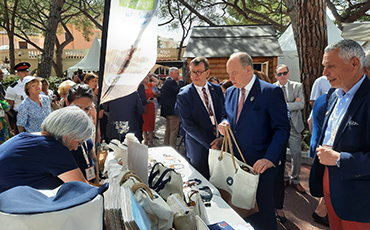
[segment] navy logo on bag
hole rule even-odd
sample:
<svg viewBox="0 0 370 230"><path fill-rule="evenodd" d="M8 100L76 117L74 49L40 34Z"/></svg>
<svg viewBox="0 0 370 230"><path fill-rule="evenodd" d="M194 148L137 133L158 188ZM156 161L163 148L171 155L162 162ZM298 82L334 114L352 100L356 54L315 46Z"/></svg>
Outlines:
<svg viewBox="0 0 370 230"><path fill-rule="evenodd" d="M228 177L226 180L227 183L230 187L233 183L233 178L232 177Z"/></svg>

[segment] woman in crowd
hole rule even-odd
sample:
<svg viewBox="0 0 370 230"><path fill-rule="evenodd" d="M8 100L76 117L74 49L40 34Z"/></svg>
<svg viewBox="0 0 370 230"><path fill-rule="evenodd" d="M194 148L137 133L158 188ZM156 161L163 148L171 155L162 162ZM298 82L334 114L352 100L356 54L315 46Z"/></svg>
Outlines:
<svg viewBox="0 0 370 230"><path fill-rule="evenodd" d="M65 103L65 98L67 97L70 87L71 87L76 84L76 83L70 80L65 80L67 81L64 81L60 84L58 88L58 92L61 97L60 103L59 103L61 107L65 107L66 106Z"/></svg>
<svg viewBox="0 0 370 230"><path fill-rule="evenodd" d="M94 149L94 145L93 138L91 138L81 143L81 144L78 148L71 151L73 156L75 159L85 178L90 182L98 184L99 182L99 172L96 163L98 160L95 153ZM94 124L96 120L96 112L93 105L93 93L89 85L82 83L81 84L77 84L71 87L66 98L66 105L69 106L73 105L81 108L90 118L91 123L95 126ZM94 137L95 135L91 135Z"/></svg>
<svg viewBox="0 0 370 230"><path fill-rule="evenodd" d="M57 110L50 114L42 123L42 131L35 133L22 133L10 139L0 146L0 193L16 186L27 185L37 189L53 189L59 186L65 182L74 181L79 181L86 182L70 151L77 148L81 143L89 139L94 131L94 127L89 118L82 110L75 106L64 108Z"/></svg>
<svg viewBox="0 0 370 230"><path fill-rule="evenodd" d="M46 79L42 79L41 81L42 85L42 89L40 93L42 95L47 95L50 99L52 102L56 97L53 92L53 91L49 89L49 83Z"/></svg>
<svg viewBox="0 0 370 230"><path fill-rule="evenodd" d="M19 132L25 132L25 131L30 133L35 132L41 132L41 125L44 120L51 112L51 101L49 97L44 95L40 95L41 89L41 83L40 79L32 76L28 76L23 79L25 92L28 97L22 102L18 109L17 124Z"/></svg>
<svg viewBox="0 0 370 230"><path fill-rule="evenodd" d="M208 80L208 82L215 84L220 84L219 79L216 77L211 76Z"/></svg>
<svg viewBox="0 0 370 230"><path fill-rule="evenodd" d="M220 84L223 94L225 95L226 89L232 86L234 84L229 80L223 80Z"/></svg>
<svg viewBox="0 0 370 230"><path fill-rule="evenodd" d="M149 73L144 79L142 82L145 88L146 97L147 101L146 108L146 113L143 114L144 123L143 126L143 131L144 143L145 145L154 146L153 141L153 134L155 123L155 111L154 98L154 94L152 88L156 86L159 82L159 80L158 79L154 77ZM152 82L149 81L152 80Z"/></svg>
<svg viewBox="0 0 370 230"><path fill-rule="evenodd" d="M97 101L98 85L98 76L92 73L87 73L84 78L84 83L89 85L93 92L94 96L94 103L96 107L97 105Z"/></svg>

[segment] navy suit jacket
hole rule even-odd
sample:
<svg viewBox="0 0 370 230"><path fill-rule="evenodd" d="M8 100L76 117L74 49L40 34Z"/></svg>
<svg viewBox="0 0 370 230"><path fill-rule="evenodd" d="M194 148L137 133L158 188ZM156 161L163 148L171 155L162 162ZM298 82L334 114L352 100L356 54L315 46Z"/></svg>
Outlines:
<svg viewBox="0 0 370 230"><path fill-rule="evenodd" d="M370 80L366 77L356 93L343 118L333 144L333 150L340 152L340 167L334 166L327 166L329 171L331 200L334 209L339 218L344 220L362 222L370 222L370 198L369 194L370 188ZM321 164L316 156L315 156L310 175L310 191L313 196L323 196L323 177L325 166ZM320 138L317 144L322 144L329 118L335 106L337 100L337 96L334 92L328 101L327 112L326 112Z"/></svg>
<svg viewBox="0 0 370 230"><path fill-rule="evenodd" d="M193 161L203 161L201 163L208 168L208 151L211 146L210 144L216 137L213 133L213 128L208 112L193 83L191 83L181 89L177 97L176 112L181 117L182 127L186 133L186 144L187 156ZM224 104L224 97L220 86L212 83L207 83L211 95L217 124L221 122Z"/></svg>
<svg viewBox="0 0 370 230"><path fill-rule="evenodd" d="M165 117L169 115L175 115L174 109L177 97L179 90L183 85L184 87L184 82L180 80L179 84L174 80L172 78L168 78L164 83L161 89L161 116Z"/></svg>
<svg viewBox="0 0 370 230"><path fill-rule="evenodd" d="M270 160L276 167L281 159L281 154L286 152L287 142L290 131L290 125L288 117L288 110L281 88L260 80L257 77L246 99L237 124L236 120L240 90L233 86L227 89L225 96L225 118L230 123L230 127L241 150L245 159L249 165L253 166L256 161L263 158ZM237 157L241 159L238 155L234 145L234 152Z"/></svg>

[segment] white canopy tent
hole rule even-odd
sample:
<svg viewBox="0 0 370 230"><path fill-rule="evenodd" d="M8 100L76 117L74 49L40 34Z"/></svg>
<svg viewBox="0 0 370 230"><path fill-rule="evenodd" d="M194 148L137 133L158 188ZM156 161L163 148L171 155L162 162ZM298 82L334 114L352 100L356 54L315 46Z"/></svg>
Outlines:
<svg viewBox="0 0 370 230"><path fill-rule="evenodd" d="M354 22L356 23L343 23L343 26L342 37L346 39L352 39L357 41L362 45L365 50L370 50L370 22L364 22L358 23Z"/></svg>
<svg viewBox="0 0 370 230"><path fill-rule="evenodd" d="M78 69L82 69L84 71L98 71L99 69L100 55L101 44L101 40L96 38L95 38L89 51L85 57L78 63L73 66L68 68L67 72L67 76L68 78L72 78L74 72L78 70Z"/></svg>
<svg viewBox="0 0 370 230"><path fill-rule="evenodd" d="M281 36L278 40L280 45L283 52L283 56L278 57L278 64L286 64L291 72L290 76L290 80L296 81L300 82L300 77L299 60L296 45L294 38L293 30L291 24L288 28ZM328 43L329 44L343 39L341 35L341 30L338 29L336 25L332 22L328 16L326 18L327 23ZM315 77L320 77L319 75Z"/></svg>

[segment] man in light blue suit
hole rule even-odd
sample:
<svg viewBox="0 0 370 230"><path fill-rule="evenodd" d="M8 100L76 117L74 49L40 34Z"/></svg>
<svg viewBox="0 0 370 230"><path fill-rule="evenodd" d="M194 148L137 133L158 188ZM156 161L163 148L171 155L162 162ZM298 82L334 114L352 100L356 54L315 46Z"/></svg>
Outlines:
<svg viewBox="0 0 370 230"><path fill-rule="evenodd" d="M370 229L370 145L370 80L363 74L362 69L365 53L361 45L352 40L341 40L326 47L323 59L324 73L333 88L337 88L328 99L326 111L320 137L315 147L316 153L310 175L310 191L313 196L324 197L328 212L331 229Z"/></svg>
<svg viewBox="0 0 370 230"><path fill-rule="evenodd" d="M206 81L210 73L208 60L203 57L197 57L190 62L190 72L192 83L182 88L177 97L176 111L181 119L182 126L186 133L186 149L187 155L190 159L192 165L205 177L209 180L208 152L211 147L211 143L216 139L217 133L217 125L220 123L222 116L224 101L224 97L220 86Z"/></svg>
<svg viewBox="0 0 370 230"><path fill-rule="evenodd" d="M227 63L227 71L234 86L227 89L225 96L225 120L219 126L220 133L224 135L225 129L224 125L229 124L244 157L248 164L252 166L255 173L261 174L257 191L257 201L259 212L245 218L256 230L273 230L277 228L274 206L273 190L275 174L277 173L277 167L281 158L281 154L285 152L287 141L289 137L290 124L288 118L288 109L281 88L260 80L253 74L253 63L251 57L246 53L233 53ZM238 151L234 147L234 152Z"/></svg>

